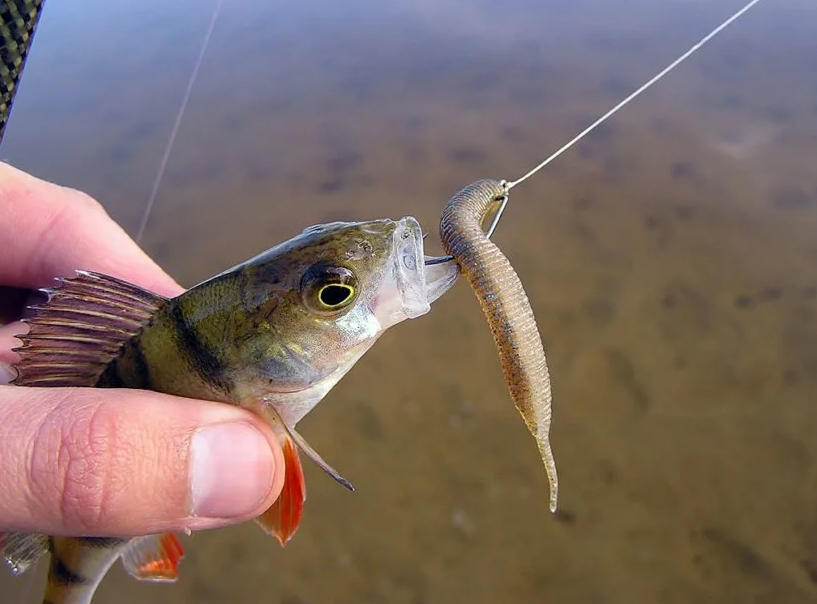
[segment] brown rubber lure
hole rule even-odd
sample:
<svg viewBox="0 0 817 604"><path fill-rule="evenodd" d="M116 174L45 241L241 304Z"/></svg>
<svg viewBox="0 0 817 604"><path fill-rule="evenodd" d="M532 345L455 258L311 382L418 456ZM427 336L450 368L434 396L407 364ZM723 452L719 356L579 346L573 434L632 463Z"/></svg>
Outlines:
<svg viewBox="0 0 817 604"><path fill-rule="evenodd" d="M550 510L556 511L558 495L558 481L555 463L549 439L551 420L551 384L543 346L531 306L520 280L508 259L483 231L482 224L489 215L501 208L507 197L507 184L494 180L481 180L467 186L451 198L442 215L440 226L440 236L445 251L453 257L474 291L491 329L512 400L538 445L548 478L550 490Z"/></svg>

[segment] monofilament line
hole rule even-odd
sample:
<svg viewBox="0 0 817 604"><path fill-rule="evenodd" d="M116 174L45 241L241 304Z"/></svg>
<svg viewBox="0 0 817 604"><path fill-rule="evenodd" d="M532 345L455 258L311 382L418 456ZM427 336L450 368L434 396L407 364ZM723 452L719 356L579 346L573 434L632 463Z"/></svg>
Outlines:
<svg viewBox="0 0 817 604"><path fill-rule="evenodd" d="M726 20L664 69L632 93L559 149L538 165L520 178L507 184L507 190L520 184L546 166L578 142L588 134L653 85L687 59L695 52L759 2L761 0L751 0L749 3Z"/></svg>
<svg viewBox="0 0 817 604"><path fill-rule="evenodd" d="M150 195L146 204L136 236L136 241L140 243L158 193L159 187L168 164L169 158L193 89L194 85L203 62L204 57L214 30L224 0L216 0L215 7L192 72L168 140Z"/></svg>

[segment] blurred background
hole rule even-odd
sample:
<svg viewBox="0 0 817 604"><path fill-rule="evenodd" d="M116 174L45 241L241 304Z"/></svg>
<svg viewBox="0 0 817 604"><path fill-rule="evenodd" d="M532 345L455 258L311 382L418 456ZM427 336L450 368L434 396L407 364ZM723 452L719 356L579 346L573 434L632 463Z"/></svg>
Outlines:
<svg viewBox="0 0 817 604"><path fill-rule="evenodd" d="M285 550L251 524L186 538L181 580L173 586L138 584L116 566L101 586L94 603L244 603L297 604L814 602L817 598L817 398L817 6L809 0L762 2L666 79L534 178L516 189L495 238L525 282L545 341L554 387L553 443L561 478L560 510L548 513L546 477L535 445L510 402L488 328L468 287L463 281L423 318L394 327L301 425L301 433L358 488L348 493L306 462L308 497L302 529ZM742 0L449 0L225 1L143 239L146 250L187 287L319 222L415 215L428 231L431 253L439 252L436 226L447 198L474 179L518 177L671 61L742 5ZM137 230L172 124L215 4L214 0L47 1L0 156L23 170L92 193L131 234ZM0 572L0 604L38 603L44 568L16 580Z"/></svg>

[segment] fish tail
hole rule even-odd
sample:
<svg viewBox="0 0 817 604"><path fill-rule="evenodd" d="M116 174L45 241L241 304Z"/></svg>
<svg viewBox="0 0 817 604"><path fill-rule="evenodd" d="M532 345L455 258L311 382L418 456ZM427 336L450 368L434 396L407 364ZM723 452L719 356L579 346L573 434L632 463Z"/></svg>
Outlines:
<svg viewBox="0 0 817 604"><path fill-rule="evenodd" d="M107 538L84 538L50 537L49 542L51 557L43 604L90 604L97 587L111 566L117 559L126 540Z"/></svg>

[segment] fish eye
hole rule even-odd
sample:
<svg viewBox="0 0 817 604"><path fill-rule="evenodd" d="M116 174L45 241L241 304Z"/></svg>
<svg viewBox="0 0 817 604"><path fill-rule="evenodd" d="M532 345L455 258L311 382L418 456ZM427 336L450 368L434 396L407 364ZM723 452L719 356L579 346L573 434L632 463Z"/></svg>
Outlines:
<svg viewBox="0 0 817 604"><path fill-rule="evenodd" d="M348 307L357 298L357 279L354 273L346 267L318 264L312 266L304 275L301 282L301 296L306 307L314 312L321 314L334 314Z"/></svg>
<svg viewBox="0 0 817 604"><path fill-rule="evenodd" d="M346 284L328 284L321 287L318 293L318 298L322 304L329 308L335 308L344 304L348 300L354 296L355 289L351 286Z"/></svg>

